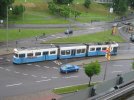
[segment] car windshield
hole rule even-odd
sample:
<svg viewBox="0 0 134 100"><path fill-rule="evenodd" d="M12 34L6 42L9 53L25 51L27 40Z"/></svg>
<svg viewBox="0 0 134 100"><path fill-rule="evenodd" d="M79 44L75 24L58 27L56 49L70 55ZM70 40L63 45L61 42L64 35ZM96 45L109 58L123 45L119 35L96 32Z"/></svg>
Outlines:
<svg viewBox="0 0 134 100"><path fill-rule="evenodd" d="M132 38L134 38L134 34L133 33Z"/></svg>
<svg viewBox="0 0 134 100"><path fill-rule="evenodd" d="M75 67L72 65L64 65L63 68L67 68L70 69Z"/></svg>

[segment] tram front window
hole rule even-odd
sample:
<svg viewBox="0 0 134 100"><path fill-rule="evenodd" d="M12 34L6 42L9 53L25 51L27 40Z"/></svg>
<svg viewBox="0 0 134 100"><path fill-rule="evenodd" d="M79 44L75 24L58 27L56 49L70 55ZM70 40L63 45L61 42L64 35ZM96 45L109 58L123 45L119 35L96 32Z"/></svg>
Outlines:
<svg viewBox="0 0 134 100"><path fill-rule="evenodd" d="M15 53L14 56L17 57L18 57L18 54Z"/></svg>

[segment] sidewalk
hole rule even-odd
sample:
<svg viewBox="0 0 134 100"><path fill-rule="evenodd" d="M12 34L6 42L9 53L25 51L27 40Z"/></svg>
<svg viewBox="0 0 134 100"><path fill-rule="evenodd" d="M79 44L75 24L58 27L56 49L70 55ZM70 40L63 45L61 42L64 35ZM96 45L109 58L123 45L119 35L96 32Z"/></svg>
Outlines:
<svg viewBox="0 0 134 100"><path fill-rule="evenodd" d="M10 97L0 98L0 100L52 100L52 98L55 98L57 100L60 98L61 98L61 96L53 93L50 91L40 91L42 92L37 92L26 95L14 96Z"/></svg>
<svg viewBox="0 0 134 100"><path fill-rule="evenodd" d="M106 61L106 60L105 56L101 56L101 57L92 58L84 60L73 62L69 63L71 64L78 65L82 65L90 63L92 61L99 60L97 61L102 62ZM134 55L130 54L126 54L118 55L118 54L115 56L111 56L111 61L114 60L123 60L130 59L134 59Z"/></svg>

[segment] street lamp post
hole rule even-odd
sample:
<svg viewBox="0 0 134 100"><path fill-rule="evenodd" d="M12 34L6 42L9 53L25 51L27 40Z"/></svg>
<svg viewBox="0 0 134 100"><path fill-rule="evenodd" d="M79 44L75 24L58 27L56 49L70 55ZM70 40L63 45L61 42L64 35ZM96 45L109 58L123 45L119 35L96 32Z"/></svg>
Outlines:
<svg viewBox="0 0 134 100"><path fill-rule="evenodd" d="M70 18L69 21L69 31L71 26ZM71 16L70 13L70 8L69 11L69 18ZM71 4L68 4L68 8L70 5Z"/></svg>
<svg viewBox="0 0 134 100"><path fill-rule="evenodd" d="M0 20L0 24L3 24L3 20ZM1 27L3 26L1 25L0 25Z"/></svg>
<svg viewBox="0 0 134 100"><path fill-rule="evenodd" d="M7 47L7 51L9 51L8 46L8 6L7 7L7 19L6 28L7 32L6 37ZM12 8L9 9L10 10L12 10Z"/></svg>

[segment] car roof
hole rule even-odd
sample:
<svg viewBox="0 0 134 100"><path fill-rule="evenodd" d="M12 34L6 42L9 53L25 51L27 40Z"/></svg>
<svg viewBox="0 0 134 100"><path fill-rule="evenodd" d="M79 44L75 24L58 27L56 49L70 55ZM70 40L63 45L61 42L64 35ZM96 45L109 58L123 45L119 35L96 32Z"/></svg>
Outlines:
<svg viewBox="0 0 134 100"><path fill-rule="evenodd" d="M74 65L68 64L62 66L64 67L64 66L68 67L72 67Z"/></svg>

